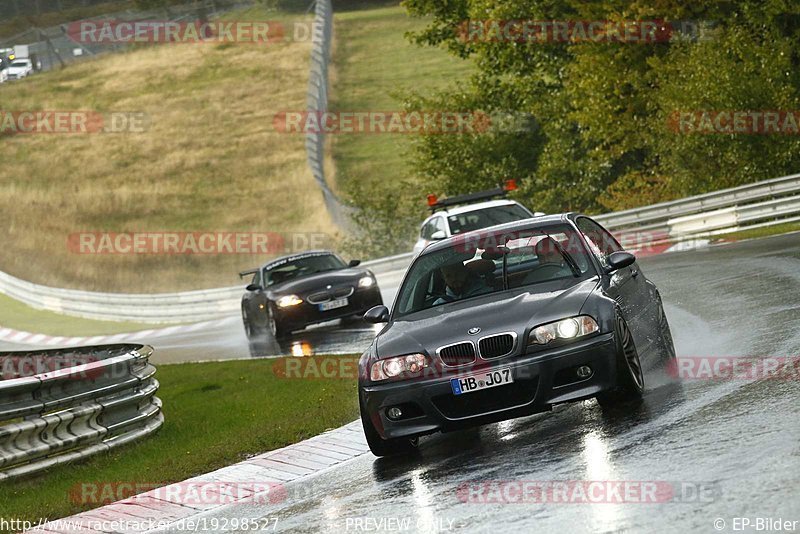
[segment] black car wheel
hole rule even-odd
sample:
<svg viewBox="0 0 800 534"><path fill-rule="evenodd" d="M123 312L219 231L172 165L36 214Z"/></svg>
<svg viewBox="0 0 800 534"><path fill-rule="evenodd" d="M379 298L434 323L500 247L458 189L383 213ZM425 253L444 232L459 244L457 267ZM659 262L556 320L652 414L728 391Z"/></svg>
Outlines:
<svg viewBox="0 0 800 534"><path fill-rule="evenodd" d="M670 327L663 308L663 304L659 293L657 300L658 310L658 314L659 342L661 350L661 356L664 362L669 362L676 359L676 353Z"/></svg>
<svg viewBox="0 0 800 534"><path fill-rule="evenodd" d="M284 339L289 336L291 332L284 327L275 317L274 310L270 309L268 321L271 333L276 340Z"/></svg>
<svg viewBox="0 0 800 534"><path fill-rule="evenodd" d="M631 332L624 319L617 312L615 332L617 351L616 365L617 385L614 390L598 394L596 398L599 404L605 408L614 407L621 403L633 401L641 399L644 388L644 375L640 359Z"/></svg>
<svg viewBox="0 0 800 534"><path fill-rule="evenodd" d="M363 402L360 398L360 411L362 424L367 442L371 451L375 456L380 457L393 456L412 453L417 450L418 442L418 438L407 438L383 439L376 430L364 406Z"/></svg>
<svg viewBox="0 0 800 534"><path fill-rule="evenodd" d="M245 332L248 339L252 339L260 337L265 334L265 330L264 326L260 326L254 323L252 319L249 315L246 305L242 304L242 316Z"/></svg>

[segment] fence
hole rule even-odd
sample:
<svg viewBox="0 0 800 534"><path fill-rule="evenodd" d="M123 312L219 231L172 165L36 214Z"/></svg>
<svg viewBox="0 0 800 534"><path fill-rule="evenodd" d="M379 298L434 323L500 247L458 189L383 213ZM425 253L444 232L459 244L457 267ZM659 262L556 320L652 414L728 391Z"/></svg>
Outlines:
<svg viewBox="0 0 800 534"><path fill-rule="evenodd" d="M325 112L328 108L329 65L332 41L333 23L333 13L331 0L315 0L315 19L307 98L307 110L311 113ZM352 208L344 204L329 186L326 179L324 164L325 158L325 136L321 131L306 134L306 141L307 160L312 173L323 195L327 209L335 223L341 227L347 229L351 227L351 220Z"/></svg>
<svg viewBox="0 0 800 534"><path fill-rule="evenodd" d="M160 385L154 377L156 370L149 362L154 349L141 345L117 345L113 346L45 351L0 353L0 366L6 379L0 379L0 481L26 476L51 467L104 452L150 435L162 426L161 401L155 396Z"/></svg>

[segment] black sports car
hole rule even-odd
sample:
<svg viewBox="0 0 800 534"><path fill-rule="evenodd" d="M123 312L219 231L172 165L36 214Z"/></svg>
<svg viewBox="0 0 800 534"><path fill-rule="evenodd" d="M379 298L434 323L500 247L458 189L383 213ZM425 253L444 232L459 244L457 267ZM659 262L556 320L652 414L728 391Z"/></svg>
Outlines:
<svg viewBox="0 0 800 534"><path fill-rule="evenodd" d="M625 252L614 237L591 218L570 213L524 220L458 236L429 245L412 263L401 285L393 312L382 306L369 310L364 318L373 324L388 322L359 362L359 392L362 423L372 453L382 456L412 451L421 435L484 424L549 410L553 405L595 397L604 408L641 397L644 389L644 368L675 357L671 334L657 288L642 272L632 254Z"/></svg>
<svg viewBox="0 0 800 534"><path fill-rule="evenodd" d="M276 259L257 269L240 273L241 277L253 275L242 301L242 313L245 330L249 339L259 338L269 332L277 339L286 338L292 331L302 329L309 325L340 318L359 317L367 310L383 303L375 276L368 269L358 268L360 261L354 260L347 264L338 256L328 251L313 251Z"/></svg>

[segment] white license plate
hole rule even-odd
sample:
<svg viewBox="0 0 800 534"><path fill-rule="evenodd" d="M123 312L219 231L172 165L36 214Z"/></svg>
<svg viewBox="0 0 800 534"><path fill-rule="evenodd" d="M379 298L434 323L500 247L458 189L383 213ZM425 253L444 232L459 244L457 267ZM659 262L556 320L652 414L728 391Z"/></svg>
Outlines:
<svg viewBox="0 0 800 534"><path fill-rule="evenodd" d="M325 303L319 304L320 311L327 311L344 307L348 306L349 302L348 298L343 298L334 300Z"/></svg>
<svg viewBox="0 0 800 534"><path fill-rule="evenodd" d="M502 369L460 378L454 378L450 381L452 390L455 396L494 387L513 383L513 377L510 369Z"/></svg>

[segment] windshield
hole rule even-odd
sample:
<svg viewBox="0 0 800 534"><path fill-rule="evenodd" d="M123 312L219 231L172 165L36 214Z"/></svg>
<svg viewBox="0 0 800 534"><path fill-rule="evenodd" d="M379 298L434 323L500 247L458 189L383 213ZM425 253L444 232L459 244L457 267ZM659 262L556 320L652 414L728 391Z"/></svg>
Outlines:
<svg viewBox="0 0 800 534"><path fill-rule="evenodd" d="M448 220L452 235L456 235L497 225L530 218L531 214L521 206L516 204L497 206L448 216Z"/></svg>
<svg viewBox="0 0 800 534"><path fill-rule="evenodd" d="M298 259L278 264L271 268L265 271L265 286L268 286L311 275L323 272L342 269L346 267L343 261L336 256L331 254L302 257Z"/></svg>
<svg viewBox="0 0 800 534"><path fill-rule="evenodd" d="M588 252L574 229L565 223L546 227L509 232L468 234L447 248L421 256L409 270L398 296L397 316L402 316L444 304L507 290L528 287L533 291L538 284L559 280L567 284L581 280L591 269Z"/></svg>

